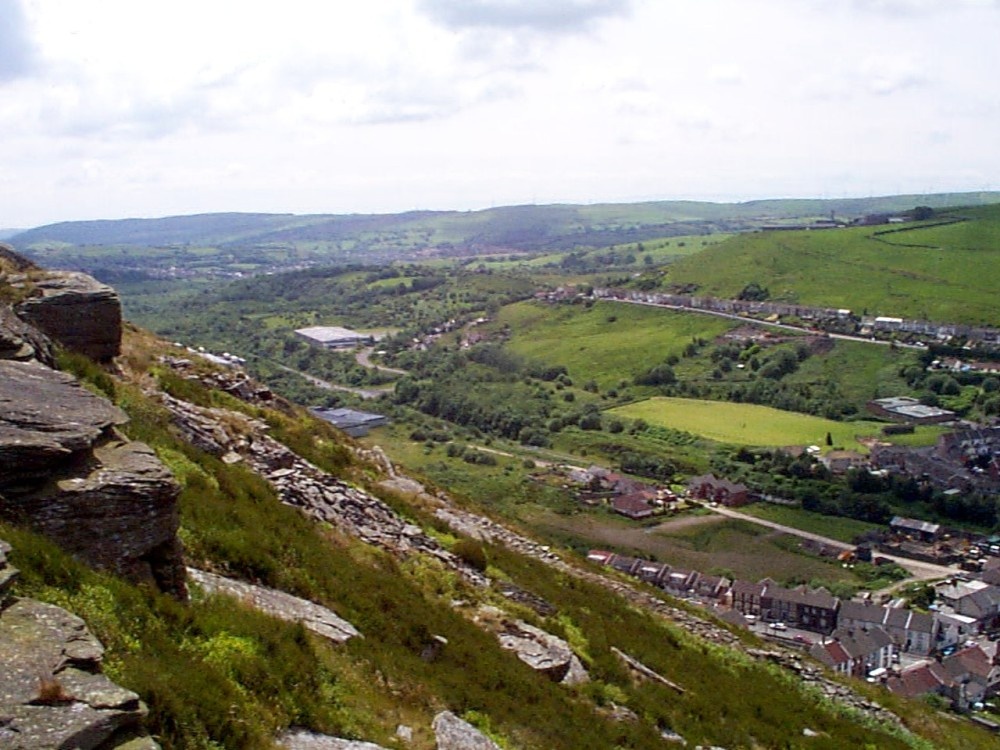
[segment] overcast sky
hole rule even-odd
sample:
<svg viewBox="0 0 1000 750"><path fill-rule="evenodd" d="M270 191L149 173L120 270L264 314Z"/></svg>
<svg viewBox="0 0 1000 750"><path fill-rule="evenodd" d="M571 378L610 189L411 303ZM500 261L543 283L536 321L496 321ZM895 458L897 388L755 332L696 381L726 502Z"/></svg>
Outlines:
<svg viewBox="0 0 1000 750"><path fill-rule="evenodd" d="M56 221L230 211L315 213L393 212L414 209L471 209L508 204L676 199L735 200L769 197L832 197L1000 189L1000 0L302 0L0 0L0 227L29 227Z"/></svg>

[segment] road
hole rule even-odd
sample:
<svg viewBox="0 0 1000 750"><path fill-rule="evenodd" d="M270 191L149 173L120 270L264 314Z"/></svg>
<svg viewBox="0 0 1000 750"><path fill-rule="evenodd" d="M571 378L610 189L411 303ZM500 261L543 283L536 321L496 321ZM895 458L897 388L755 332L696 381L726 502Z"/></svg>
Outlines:
<svg viewBox="0 0 1000 750"><path fill-rule="evenodd" d="M318 387L327 390L347 392L357 395L366 400L375 399L392 392L394 387L390 386L379 389L370 389L351 387L341 385L329 382L304 372L282 365L275 363L281 370L298 375Z"/></svg>
<svg viewBox="0 0 1000 750"><path fill-rule="evenodd" d="M742 520L760 525L792 535L818 542L841 550L853 550L855 546L840 541L763 519L728 508L720 507L711 508L714 512L730 518ZM914 580L929 580L949 577L957 573L956 569L944 566L879 552L879 555L891 560L908 571Z"/></svg>
<svg viewBox="0 0 1000 750"><path fill-rule="evenodd" d="M811 330L806 328L780 323L765 321L751 317L735 314L697 308L627 299L616 297L603 297L600 299L686 312L698 313L735 320L744 323L803 334L828 337L834 339L886 346L922 350L926 348L920 345L897 342L850 335Z"/></svg>
<svg viewBox="0 0 1000 750"><path fill-rule="evenodd" d="M374 347L367 347L357 351L355 357L358 364L369 369L374 369L382 372L401 375L409 374L406 370L398 369L376 364L371 361L371 356L374 351Z"/></svg>

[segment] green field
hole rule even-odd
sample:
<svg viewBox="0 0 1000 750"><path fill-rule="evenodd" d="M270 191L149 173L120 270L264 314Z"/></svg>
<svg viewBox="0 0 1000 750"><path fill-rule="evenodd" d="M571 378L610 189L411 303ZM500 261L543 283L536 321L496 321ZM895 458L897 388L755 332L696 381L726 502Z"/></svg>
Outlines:
<svg viewBox="0 0 1000 750"><path fill-rule="evenodd" d="M571 377L580 382L593 379L603 388L617 384L622 380L631 381L634 376L661 362L670 354L678 355L693 337L712 339L739 323L710 317L634 305L600 302L588 310L576 305L550 305L531 302L504 307L496 322L509 325L512 334L508 347L514 352L531 360L566 367Z"/></svg>
<svg viewBox="0 0 1000 750"><path fill-rule="evenodd" d="M875 524L839 516L829 516L799 508L765 503L756 503L740 509L744 513L758 518L834 539L850 544L857 536L883 527Z"/></svg>
<svg viewBox="0 0 1000 750"><path fill-rule="evenodd" d="M994 280L1000 270L1000 207L988 207L962 212L972 218L956 224L884 233L887 226L818 231L767 232L738 235L693 257L679 260L671 269L670 278L673 283L697 284L700 295L734 297L752 280L769 289L771 297L805 304L849 309L862 313L995 325L999 313Z"/></svg>
<svg viewBox="0 0 1000 750"><path fill-rule="evenodd" d="M749 446L826 445L826 434L831 435L834 446L861 451L867 450L858 442L858 438L879 436L883 424L869 421L842 422L780 410L760 405L662 397L657 397L610 410L611 413L631 419L642 419L649 423L689 432L718 442ZM931 444L939 431L932 428L917 428L917 435Z"/></svg>

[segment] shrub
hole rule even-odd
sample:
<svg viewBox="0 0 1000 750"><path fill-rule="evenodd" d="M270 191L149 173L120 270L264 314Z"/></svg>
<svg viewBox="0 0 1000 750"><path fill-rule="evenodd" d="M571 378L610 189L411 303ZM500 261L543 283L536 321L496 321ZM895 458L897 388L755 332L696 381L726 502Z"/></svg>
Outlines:
<svg viewBox="0 0 1000 750"><path fill-rule="evenodd" d="M469 539L462 539L457 542L452 549L453 553L466 563L475 569L484 572L487 568L488 564L488 560L486 552L482 544L476 541Z"/></svg>

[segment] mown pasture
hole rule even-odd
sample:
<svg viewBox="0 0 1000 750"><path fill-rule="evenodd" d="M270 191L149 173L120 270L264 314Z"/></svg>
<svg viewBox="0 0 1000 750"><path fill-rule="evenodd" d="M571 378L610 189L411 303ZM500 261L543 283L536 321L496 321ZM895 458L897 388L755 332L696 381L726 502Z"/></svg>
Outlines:
<svg viewBox="0 0 1000 750"><path fill-rule="evenodd" d="M828 446L827 433L833 446L860 451L866 450L858 438L881 437L882 423L867 421L842 422L751 404L722 402L666 397L657 397L611 409L612 414L631 419L642 419L651 424L688 432L722 443L752 446L816 445L824 448ZM918 427L915 434L930 445L941 430L931 427Z"/></svg>

